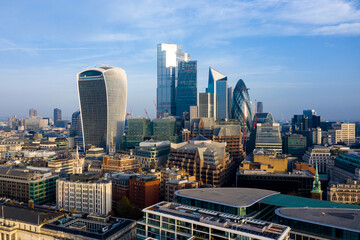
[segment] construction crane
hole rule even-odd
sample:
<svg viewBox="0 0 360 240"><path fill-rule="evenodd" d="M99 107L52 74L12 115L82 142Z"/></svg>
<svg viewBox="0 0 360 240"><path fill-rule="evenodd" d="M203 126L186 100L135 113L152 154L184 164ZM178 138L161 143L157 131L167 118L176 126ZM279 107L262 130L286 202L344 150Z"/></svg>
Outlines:
<svg viewBox="0 0 360 240"><path fill-rule="evenodd" d="M147 118L149 118L150 120L150 118L145 108L144 109L144 110L146 114Z"/></svg>
<svg viewBox="0 0 360 240"><path fill-rule="evenodd" d="M156 113L156 117L159 118L160 118L159 114L157 110L157 106L155 100L153 100L153 101L155 107Z"/></svg>

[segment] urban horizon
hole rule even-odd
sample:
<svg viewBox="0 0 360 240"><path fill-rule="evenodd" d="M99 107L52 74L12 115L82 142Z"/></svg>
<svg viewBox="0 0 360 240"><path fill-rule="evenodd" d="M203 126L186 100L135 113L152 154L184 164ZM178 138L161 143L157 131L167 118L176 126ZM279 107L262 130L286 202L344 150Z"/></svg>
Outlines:
<svg viewBox="0 0 360 240"><path fill-rule="evenodd" d="M359 105L357 89L359 89L360 29L360 15L359 4L355 1L342 0L300 1L230 1L202 1L183 1L174 3L145 1L137 3L109 1L99 5L96 1L78 2L71 5L60 3L54 4L43 1L36 3L19 2L5 4L1 10L1 20L7 23L1 29L0 44L2 79L1 110L0 119L5 120L10 116L26 117L29 108L36 108L42 117L52 116L52 109L57 107L63 110L63 117L69 119L72 113L79 109L76 84L76 74L88 67L105 65L124 68L128 77L128 109L133 108L134 117L145 116L144 107L153 119L156 113L153 103L156 98L156 43L171 43L181 45L184 52L190 53L191 59L198 60L198 92L202 92L207 85L208 68L212 67L227 76L229 85L234 87L238 79L243 79L247 85L252 102L256 100L264 102L264 111L271 112L278 121L289 120L304 109L315 109L326 121L360 121ZM38 9L48 9L44 13Z"/></svg>

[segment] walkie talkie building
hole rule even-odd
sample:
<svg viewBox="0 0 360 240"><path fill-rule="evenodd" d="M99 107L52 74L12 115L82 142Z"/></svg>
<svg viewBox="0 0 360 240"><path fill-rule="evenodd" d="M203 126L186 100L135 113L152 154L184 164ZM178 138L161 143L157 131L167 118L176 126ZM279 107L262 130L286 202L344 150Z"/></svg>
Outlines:
<svg viewBox="0 0 360 240"><path fill-rule="evenodd" d="M88 148L92 146L100 147L104 148L108 151L118 149L120 148L121 140L123 134L125 121L127 98L127 79L125 71L120 68L103 66L105 67L97 67L80 72L77 77L78 81L78 90L83 133L84 147Z"/></svg>

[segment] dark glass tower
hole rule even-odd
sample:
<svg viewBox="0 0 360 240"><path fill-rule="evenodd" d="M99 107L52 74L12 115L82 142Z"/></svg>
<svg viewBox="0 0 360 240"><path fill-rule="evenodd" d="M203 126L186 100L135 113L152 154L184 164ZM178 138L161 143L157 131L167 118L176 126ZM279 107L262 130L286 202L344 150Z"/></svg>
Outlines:
<svg viewBox="0 0 360 240"><path fill-rule="evenodd" d="M197 106L197 61L190 61L186 62L184 61L180 61L178 67L178 82L176 90L176 116L182 116L184 112L190 112L190 106Z"/></svg>
<svg viewBox="0 0 360 240"><path fill-rule="evenodd" d="M127 83L126 74L124 70L120 68L106 67L98 67L80 72L78 75L78 86L82 124L84 145L86 148L93 146L105 148L109 151L115 148L120 148L121 140L123 134L124 128L126 110L127 92Z"/></svg>
<svg viewBox="0 0 360 240"><path fill-rule="evenodd" d="M232 104L231 112L232 118L238 120L242 126L243 122L243 118L245 117L245 127L247 132L249 132L252 128L252 123L253 115L250 102L250 98L248 93L248 89L242 79L240 79L237 83L235 88L234 90Z"/></svg>
<svg viewBox="0 0 360 240"><path fill-rule="evenodd" d="M56 122L60 120L61 120L62 116L61 118L61 109L55 108L54 111L54 122L56 126Z"/></svg>

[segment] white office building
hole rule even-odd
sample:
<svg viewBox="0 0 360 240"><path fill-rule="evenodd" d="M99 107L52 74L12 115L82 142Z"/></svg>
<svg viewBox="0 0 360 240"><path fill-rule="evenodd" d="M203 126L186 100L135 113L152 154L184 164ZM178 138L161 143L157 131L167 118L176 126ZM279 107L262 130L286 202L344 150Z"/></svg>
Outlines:
<svg viewBox="0 0 360 240"><path fill-rule="evenodd" d="M111 211L112 195L112 186L111 181L104 179L98 179L94 178L95 174L90 174L86 175L73 175L67 179L58 179L56 183L56 187L57 191L56 195L57 209L61 209L61 208L65 211L70 211L74 209L78 212L83 213L88 213L107 214Z"/></svg>

